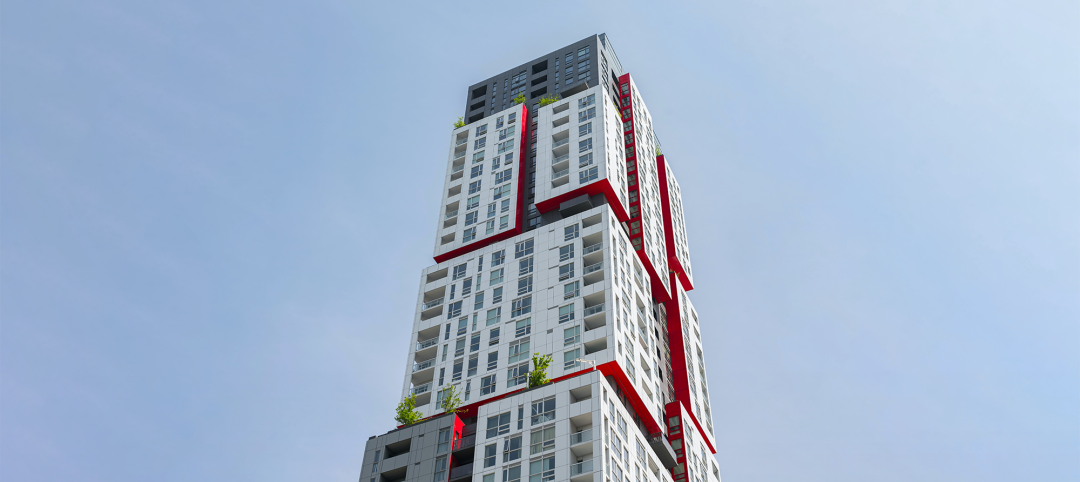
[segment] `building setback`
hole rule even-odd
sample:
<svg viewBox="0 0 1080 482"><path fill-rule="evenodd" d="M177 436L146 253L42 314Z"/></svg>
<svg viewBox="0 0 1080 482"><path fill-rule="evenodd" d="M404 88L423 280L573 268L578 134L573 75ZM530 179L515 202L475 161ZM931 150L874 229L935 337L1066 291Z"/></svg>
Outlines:
<svg viewBox="0 0 1080 482"><path fill-rule="evenodd" d="M699 316L688 297L693 281L680 187L655 135L652 119L632 75L623 72L607 36L594 35L468 87L465 124L452 131L433 254L436 264L422 271L411 339L406 357L401 399L414 396L424 421L367 440L360 482L435 481L528 482L719 481L712 415L706 378ZM531 354L552 355L548 384L528 389ZM445 414L440 403L453 387L464 401L458 414Z"/></svg>

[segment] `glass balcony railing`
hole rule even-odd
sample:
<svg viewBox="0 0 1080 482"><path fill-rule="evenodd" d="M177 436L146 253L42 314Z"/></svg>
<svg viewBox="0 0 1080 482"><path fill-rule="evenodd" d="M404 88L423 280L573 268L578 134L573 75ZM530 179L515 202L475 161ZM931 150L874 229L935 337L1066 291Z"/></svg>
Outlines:
<svg viewBox="0 0 1080 482"><path fill-rule="evenodd" d="M467 143L468 139L467 137L465 138L460 139L455 143L455 147Z"/></svg>
<svg viewBox="0 0 1080 482"><path fill-rule="evenodd" d="M422 305L422 310L427 310L439 306L443 303L444 299L443 297L438 298L438 299L427 302Z"/></svg>
<svg viewBox="0 0 1080 482"><path fill-rule="evenodd" d="M598 271L603 267L603 261L587 266L584 269L583 274L587 275L593 272Z"/></svg>
<svg viewBox="0 0 1080 482"><path fill-rule="evenodd" d="M585 255L598 251L602 250L603 246L603 244L602 243L598 243L593 245L585 247L583 251L583 255Z"/></svg>
<svg viewBox="0 0 1080 482"><path fill-rule="evenodd" d="M453 160L455 160L462 159L465 155L465 151L462 151L454 156Z"/></svg>
<svg viewBox="0 0 1080 482"><path fill-rule="evenodd" d="M570 466L570 476L572 477L583 474L588 473L593 471L593 460L589 459L582 462L577 463Z"/></svg>
<svg viewBox="0 0 1080 482"><path fill-rule="evenodd" d="M413 372L420 371L429 368L433 366L435 362L435 358L432 358L416 364L415 364L413 368Z"/></svg>
<svg viewBox="0 0 1080 482"><path fill-rule="evenodd" d="M592 440L592 429L587 429L582 431L575 433L570 434L570 444L575 445Z"/></svg>
<svg viewBox="0 0 1080 482"><path fill-rule="evenodd" d="M451 172L453 174L455 174L464 170L464 166L463 164L453 168Z"/></svg>
<svg viewBox="0 0 1080 482"><path fill-rule="evenodd" d="M447 212L445 218L446 219L450 219L457 216L458 212L458 210L452 210L454 211Z"/></svg>
<svg viewBox="0 0 1080 482"><path fill-rule="evenodd" d="M590 307L585 308L583 315L585 317L587 317L604 311L604 304L603 303Z"/></svg>
<svg viewBox="0 0 1080 482"><path fill-rule="evenodd" d="M553 178L554 179L559 179L568 176L569 170L565 169L554 173Z"/></svg>
<svg viewBox="0 0 1080 482"><path fill-rule="evenodd" d="M412 388L412 395L417 395L431 391L432 384L430 382L416 387Z"/></svg>
<svg viewBox="0 0 1080 482"><path fill-rule="evenodd" d="M438 337L418 342L416 347L416 351L418 351L437 345L438 341Z"/></svg>
<svg viewBox="0 0 1080 482"><path fill-rule="evenodd" d="M569 138L568 138L557 141L552 144L552 149L554 149L560 147L569 143Z"/></svg>
<svg viewBox="0 0 1080 482"><path fill-rule="evenodd" d="M556 157L556 158L552 160L552 165L555 165L568 160L569 158L569 154L564 154L564 155Z"/></svg>

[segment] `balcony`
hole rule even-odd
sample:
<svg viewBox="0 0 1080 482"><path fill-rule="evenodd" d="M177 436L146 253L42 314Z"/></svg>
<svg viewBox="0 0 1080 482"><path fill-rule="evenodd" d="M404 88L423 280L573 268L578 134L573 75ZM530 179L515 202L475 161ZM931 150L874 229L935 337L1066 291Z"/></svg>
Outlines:
<svg viewBox="0 0 1080 482"><path fill-rule="evenodd" d="M553 159L552 164L552 168L557 168L564 163L568 163L569 158L569 154L564 154Z"/></svg>
<svg viewBox="0 0 1080 482"><path fill-rule="evenodd" d="M592 265L586 266L584 269L583 274L587 275L594 272L601 270L603 266L603 262L599 262Z"/></svg>
<svg viewBox="0 0 1080 482"><path fill-rule="evenodd" d="M465 155L465 151L461 151L460 153L454 155L453 161L456 161L460 159L463 159Z"/></svg>
<svg viewBox="0 0 1080 482"><path fill-rule="evenodd" d="M411 392L414 395L418 395L426 393L430 393L432 387L432 383L429 382L419 386L414 387Z"/></svg>
<svg viewBox="0 0 1080 482"><path fill-rule="evenodd" d="M468 139L467 137L463 137L465 138L458 139L455 144L455 147L458 146L462 145L466 143L467 143Z"/></svg>
<svg viewBox="0 0 1080 482"><path fill-rule="evenodd" d="M449 479L451 481L455 481L455 480L471 478L473 471L473 462L465 465L459 466L451 469Z"/></svg>
<svg viewBox="0 0 1080 482"><path fill-rule="evenodd" d="M556 187L564 185L569 183L569 169L563 169L553 173L552 180L552 187Z"/></svg>
<svg viewBox="0 0 1080 482"><path fill-rule="evenodd" d="M552 149L555 149L563 146L568 144L570 139L566 138L555 142L552 145Z"/></svg>
<svg viewBox="0 0 1080 482"><path fill-rule="evenodd" d="M475 446L476 437L475 433L464 437L460 439L454 441L453 448L454 452L471 448Z"/></svg>
<svg viewBox="0 0 1080 482"><path fill-rule="evenodd" d="M422 305L422 310L425 311L429 309L437 307L443 304L444 298L440 297L441 298L427 302Z"/></svg>
<svg viewBox="0 0 1080 482"><path fill-rule="evenodd" d="M446 213L445 218L446 219L448 220L453 218L457 216L459 212L460 211L456 209L454 210Z"/></svg>
<svg viewBox="0 0 1080 482"><path fill-rule="evenodd" d="M589 459L578 463L576 463L570 466L570 477L573 478L584 474L588 474L593 472L593 459Z"/></svg>
<svg viewBox="0 0 1080 482"><path fill-rule="evenodd" d="M416 347L416 351L420 351L428 348L436 346L438 342L438 337L424 340L417 343Z"/></svg>
<svg viewBox="0 0 1080 482"><path fill-rule="evenodd" d="M604 248L602 243L598 243L593 245L585 247L583 251L583 255L587 255L594 252L600 251Z"/></svg>
<svg viewBox="0 0 1080 482"><path fill-rule="evenodd" d="M431 358L422 362L414 364L413 371L414 373L429 368L433 367L435 363L435 358Z"/></svg>
<svg viewBox="0 0 1080 482"><path fill-rule="evenodd" d="M592 441L592 429L587 429L582 431L575 433L570 434L570 446L576 445L587 442Z"/></svg>
<svg viewBox="0 0 1080 482"><path fill-rule="evenodd" d="M604 304L602 303L591 307L585 308L583 314L583 318L587 318L594 315L604 312Z"/></svg>

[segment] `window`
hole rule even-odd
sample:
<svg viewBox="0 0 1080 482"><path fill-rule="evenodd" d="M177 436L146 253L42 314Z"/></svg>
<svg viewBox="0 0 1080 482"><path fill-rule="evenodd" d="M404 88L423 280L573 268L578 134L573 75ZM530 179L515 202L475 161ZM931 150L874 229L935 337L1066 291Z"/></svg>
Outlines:
<svg viewBox="0 0 1080 482"><path fill-rule="evenodd" d="M621 435L625 438L626 436L627 424L625 420L621 415L617 415L617 422L619 431Z"/></svg>
<svg viewBox="0 0 1080 482"><path fill-rule="evenodd" d="M580 341L580 325L564 329L564 346L574 345Z"/></svg>
<svg viewBox="0 0 1080 482"><path fill-rule="evenodd" d="M514 146L514 140L512 139L498 144L498 155L508 151L513 150Z"/></svg>
<svg viewBox="0 0 1080 482"><path fill-rule="evenodd" d="M493 173L500 165L500 161L499 156L495 156L492 160L492 164L491 169Z"/></svg>
<svg viewBox="0 0 1080 482"><path fill-rule="evenodd" d="M446 480L447 476L446 472L447 466L447 456L441 456L436 459L435 465L435 474L432 482L440 482Z"/></svg>
<svg viewBox="0 0 1080 482"><path fill-rule="evenodd" d="M525 318L516 322L515 331L515 338L527 335L531 332L531 318Z"/></svg>
<svg viewBox="0 0 1080 482"><path fill-rule="evenodd" d="M532 403L531 420L531 425L539 425L554 420L555 416L555 397L553 396L540 401Z"/></svg>
<svg viewBox="0 0 1080 482"><path fill-rule="evenodd" d="M458 359L454 361L452 375L452 382L456 382L461 380L462 376L464 361L463 359Z"/></svg>
<svg viewBox="0 0 1080 482"><path fill-rule="evenodd" d="M520 295L526 294L532 291L532 277L531 275L524 278L520 278L518 284L518 290L517 294Z"/></svg>
<svg viewBox="0 0 1080 482"><path fill-rule="evenodd" d="M516 120L516 114L518 113L514 112L516 113L510 113L508 116L507 124L510 125L510 124L514 124Z"/></svg>
<svg viewBox="0 0 1080 482"><path fill-rule="evenodd" d="M622 95L627 95L629 92L629 83L625 83L621 85L621 91Z"/></svg>
<svg viewBox="0 0 1080 482"><path fill-rule="evenodd" d="M521 315L531 313L531 296L528 296L517 300L512 301L512 317L516 317Z"/></svg>
<svg viewBox="0 0 1080 482"><path fill-rule="evenodd" d="M479 165L472 167L470 173L470 179L472 179L481 176L483 173L483 164L479 164Z"/></svg>
<svg viewBox="0 0 1080 482"><path fill-rule="evenodd" d="M460 318L458 324L457 335L463 335L467 333L468 329L468 316Z"/></svg>
<svg viewBox="0 0 1080 482"><path fill-rule="evenodd" d="M511 184L505 184L495 188L493 191L493 200L497 200L510 193L511 189Z"/></svg>
<svg viewBox="0 0 1080 482"><path fill-rule="evenodd" d="M521 465L515 465L510 467L504 468L502 472L502 482L520 482L521 470Z"/></svg>
<svg viewBox="0 0 1080 482"><path fill-rule="evenodd" d="M592 149L592 138L589 138L579 141L579 153L581 153ZM470 194L472 193L470 190Z"/></svg>
<svg viewBox="0 0 1080 482"><path fill-rule="evenodd" d="M504 213L509 211L510 203L510 199L506 199L500 202L500 212L504 212Z"/></svg>
<svg viewBox="0 0 1080 482"><path fill-rule="evenodd" d="M559 252L560 256L559 260L560 262L569 260L574 257L574 244L570 244L565 246L560 247Z"/></svg>
<svg viewBox="0 0 1080 482"><path fill-rule="evenodd" d="M594 166L585 171L579 172L579 183L582 184L598 179L598 167Z"/></svg>
<svg viewBox="0 0 1080 482"><path fill-rule="evenodd" d="M544 451L554 449L555 445L555 426L554 425L537 430L531 432L530 443L530 455L538 454Z"/></svg>
<svg viewBox="0 0 1080 482"><path fill-rule="evenodd" d="M589 123L579 125L579 130L578 137L585 136L592 133L592 127L591 122Z"/></svg>
<svg viewBox="0 0 1080 482"><path fill-rule="evenodd" d="M480 149L485 147L486 143L486 137L484 138L478 139L474 141L474 149Z"/></svg>
<svg viewBox="0 0 1080 482"><path fill-rule="evenodd" d="M568 226L564 228L564 241L568 241L577 238L579 235L579 229L577 224L573 224L575 225Z"/></svg>
<svg viewBox="0 0 1080 482"><path fill-rule="evenodd" d="M498 352L494 351L489 353L487 362L486 371L491 371L497 369ZM497 336L496 339L497 341Z"/></svg>
<svg viewBox="0 0 1080 482"><path fill-rule="evenodd" d="M519 277L533 272L533 257L528 257L530 258L523 259L519 261Z"/></svg>
<svg viewBox="0 0 1080 482"><path fill-rule="evenodd" d="M526 362L509 368L507 374L507 388L526 383L528 375L528 362Z"/></svg>
<svg viewBox="0 0 1080 482"><path fill-rule="evenodd" d="M494 220L490 220L485 222L485 234L488 235L493 234L495 231L495 222Z"/></svg>
<svg viewBox="0 0 1080 482"><path fill-rule="evenodd" d="M574 320L574 305L570 304L559 308L559 324L569 322Z"/></svg>
<svg viewBox="0 0 1080 482"><path fill-rule="evenodd" d="M499 343L500 332L500 328L496 327L490 331L489 340L489 346L496 345Z"/></svg>
<svg viewBox="0 0 1080 482"><path fill-rule="evenodd" d="M594 118L596 114L595 115L596 107L592 107L586 110L582 110L578 112L579 118L579 122L583 122L588 120Z"/></svg>
<svg viewBox="0 0 1080 482"><path fill-rule="evenodd" d="M461 311L462 300L457 302L451 303L448 305L448 309L447 318L450 319L454 317L459 316Z"/></svg>
<svg viewBox="0 0 1080 482"><path fill-rule="evenodd" d="M464 355L466 341L467 340L463 337L456 340L454 357L456 357Z"/></svg>
<svg viewBox="0 0 1080 482"><path fill-rule="evenodd" d="M512 178L512 169L507 169L496 174L496 184L500 184L504 182L510 181ZM493 206L489 211L491 215L494 215L494 211Z"/></svg>
<svg viewBox="0 0 1080 482"><path fill-rule="evenodd" d="M476 127L475 137L476 136L478 136L486 134L487 130L487 124L484 125Z"/></svg>
<svg viewBox="0 0 1080 482"><path fill-rule="evenodd" d="M509 137L514 137L516 133L516 129L512 128L507 128L499 130L499 140L503 140Z"/></svg>
<svg viewBox="0 0 1080 482"><path fill-rule="evenodd" d="M515 258L519 258L533 253L533 240L529 239L515 245Z"/></svg>
<svg viewBox="0 0 1080 482"><path fill-rule="evenodd" d="M489 286L493 286L502 283L503 279L503 273L504 269L502 268L491 270L489 278ZM496 302L493 298L493 303Z"/></svg>
<svg viewBox="0 0 1080 482"><path fill-rule="evenodd" d="M468 194L474 194L479 192L481 188L482 179L477 181L474 181L469 184L469 190Z"/></svg>
<svg viewBox="0 0 1080 482"><path fill-rule="evenodd" d="M493 290L493 296L492 303L498 303L502 302L503 289L502 287L498 287Z"/></svg>
<svg viewBox="0 0 1080 482"><path fill-rule="evenodd" d="M566 352L564 352L564 370L568 370L578 368L581 366L580 355L580 349L576 348Z"/></svg>
<svg viewBox="0 0 1080 482"><path fill-rule="evenodd" d="M529 482L552 482L555 480L554 459L554 455L552 455L539 460L530 461L530 471Z"/></svg>
<svg viewBox="0 0 1080 482"><path fill-rule="evenodd" d="M503 458L502 460L504 463L519 459L521 455L522 436L518 434L518 436L506 439L503 445Z"/></svg>
<svg viewBox="0 0 1080 482"><path fill-rule="evenodd" d="M593 164L593 153L590 152L586 154L579 157L579 168L583 168Z"/></svg>
<svg viewBox="0 0 1080 482"><path fill-rule="evenodd" d="M577 56L580 58L588 55L590 51L590 46L586 46L578 50ZM593 94L589 96L592 97L596 94Z"/></svg>
<svg viewBox="0 0 1080 482"><path fill-rule="evenodd" d="M475 296L474 303L474 311L482 308L484 303L484 299L485 295L484 292L480 292Z"/></svg>
<svg viewBox="0 0 1080 482"><path fill-rule="evenodd" d="M505 250L501 250L492 254L492 258L491 265L492 267L500 265L503 263L505 256Z"/></svg>
<svg viewBox="0 0 1080 482"><path fill-rule="evenodd" d="M525 339L523 340L516 340L510 343L508 351L508 364L511 364L529 360L529 355L530 339Z"/></svg>
<svg viewBox="0 0 1080 482"><path fill-rule="evenodd" d="M499 229L503 229L508 227L508 224L509 216L507 215L500 217L500 222Z"/></svg>
<svg viewBox="0 0 1080 482"><path fill-rule="evenodd" d="M478 355L472 355L468 361L468 368L467 377L471 377L477 374L478 368ZM476 340L480 339L478 335L474 337Z"/></svg>
<svg viewBox="0 0 1080 482"><path fill-rule="evenodd" d="M483 161L485 157L485 152L483 151L479 151L481 152L475 152L471 162L475 164Z"/></svg>
<svg viewBox="0 0 1080 482"><path fill-rule="evenodd" d="M468 228L463 231L463 235L462 242L468 242L474 240L476 236L476 227L471 227L473 228Z"/></svg>
<svg viewBox="0 0 1080 482"><path fill-rule="evenodd" d="M467 271L467 264L462 264L454 267L453 270L452 281L455 281L465 276Z"/></svg>
<svg viewBox="0 0 1080 482"><path fill-rule="evenodd" d="M490 444L485 446L484 451L483 463L483 467L486 468L492 467L496 464L497 444Z"/></svg>
<svg viewBox="0 0 1080 482"><path fill-rule="evenodd" d="M479 203L479 195L475 196L473 196L469 198L468 197L467 203L466 210L471 210L477 208Z"/></svg>
<svg viewBox="0 0 1080 482"><path fill-rule="evenodd" d="M574 263L568 263L570 264L563 265L559 267L559 280L561 281L566 280L574 276Z"/></svg>
<svg viewBox="0 0 1080 482"><path fill-rule="evenodd" d="M478 351L480 346L481 333L475 333L471 336L470 343L470 353Z"/></svg>
<svg viewBox="0 0 1080 482"><path fill-rule="evenodd" d="M486 326L491 326L491 325L499 323L501 318L501 307L497 307L492 309L488 310L486 320Z"/></svg>
<svg viewBox="0 0 1080 482"><path fill-rule="evenodd" d="M465 279L462 284L462 292L461 294L463 298L471 294L472 287L473 281L472 279Z"/></svg>
<svg viewBox="0 0 1080 482"><path fill-rule="evenodd" d="M564 300L573 298L579 295L579 282L575 280L574 282L564 285Z"/></svg>
<svg viewBox="0 0 1080 482"><path fill-rule="evenodd" d="M486 431L486 438L491 439L510 432L510 427L511 415L509 411L501 414L493 416L487 418Z"/></svg>

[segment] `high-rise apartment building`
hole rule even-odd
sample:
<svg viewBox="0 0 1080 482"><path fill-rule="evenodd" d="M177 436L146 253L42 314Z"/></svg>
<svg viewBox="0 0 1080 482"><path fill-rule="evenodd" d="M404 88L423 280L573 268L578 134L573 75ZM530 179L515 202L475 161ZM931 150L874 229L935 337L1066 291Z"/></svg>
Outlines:
<svg viewBox="0 0 1080 482"><path fill-rule="evenodd" d="M575 43L468 87L465 125L452 130L437 224L433 265L422 272L400 397L414 397L424 420L367 440L360 482L434 481L529 482L571 481L576 482L719 482L712 415L706 379L699 315L687 297L693 282L680 188L659 144L645 100L630 74L624 73L608 38L603 33ZM529 388L532 354L552 355L548 384ZM440 401L453 389L464 402L458 414L445 414Z"/></svg>

